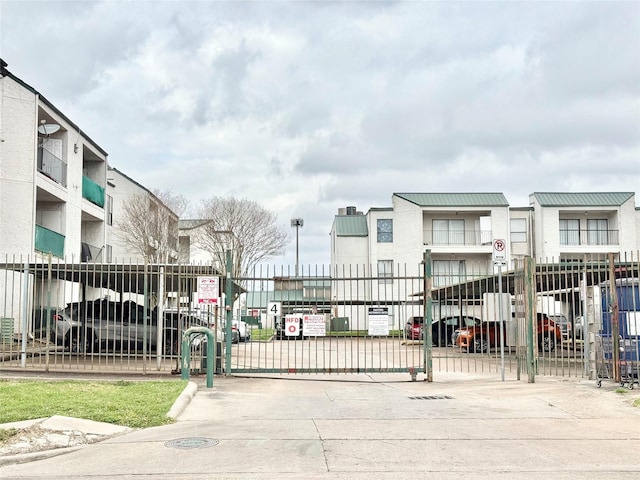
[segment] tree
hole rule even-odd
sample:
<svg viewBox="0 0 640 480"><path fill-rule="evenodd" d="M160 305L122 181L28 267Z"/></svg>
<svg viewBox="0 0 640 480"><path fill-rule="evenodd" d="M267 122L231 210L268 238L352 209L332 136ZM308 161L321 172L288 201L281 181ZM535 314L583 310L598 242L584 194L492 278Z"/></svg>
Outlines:
<svg viewBox="0 0 640 480"><path fill-rule="evenodd" d="M202 201L199 217L208 221L201 227L196 240L198 246L209 253L220 272L226 274L226 250L230 249L232 253L234 277L247 278L256 265L272 256L282 255L290 240L288 231L283 226L278 224L277 215L273 212L267 210L255 202L243 199L215 197Z"/></svg>
<svg viewBox="0 0 640 480"><path fill-rule="evenodd" d="M178 216L170 209L155 195L150 192L146 192L132 195L123 203L120 218L115 224L122 242L133 251L150 263L169 263L174 262L177 254L178 230Z"/></svg>
<svg viewBox="0 0 640 480"><path fill-rule="evenodd" d="M180 218L181 218L188 213L191 207L191 203L187 198L180 194L175 194L175 196L171 190L162 191L158 189L154 189L152 193L166 206L170 209Z"/></svg>

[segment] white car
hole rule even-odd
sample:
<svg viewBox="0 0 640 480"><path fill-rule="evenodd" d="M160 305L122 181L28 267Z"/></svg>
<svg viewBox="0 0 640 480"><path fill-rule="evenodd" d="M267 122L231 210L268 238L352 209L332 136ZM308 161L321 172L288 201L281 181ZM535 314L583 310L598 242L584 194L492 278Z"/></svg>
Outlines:
<svg viewBox="0 0 640 480"><path fill-rule="evenodd" d="M238 331L238 342L246 342L250 341L251 333L251 328L246 322L239 320L234 320L232 325L234 329Z"/></svg>

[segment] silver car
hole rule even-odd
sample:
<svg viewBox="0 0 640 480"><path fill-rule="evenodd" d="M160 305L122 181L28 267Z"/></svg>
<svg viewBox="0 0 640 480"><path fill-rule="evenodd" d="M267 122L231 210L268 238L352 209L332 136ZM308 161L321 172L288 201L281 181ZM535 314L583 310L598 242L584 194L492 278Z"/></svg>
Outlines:
<svg viewBox="0 0 640 480"><path fill-rule="evenodd" d="M82 303L78 302L69 304L54 316L53 342L64 346L73 353L96 352L108 348L141 348L145 342L150 350L156 350L158 341L158 321L154 310L148 310L145 315L144 307L131 301L121 303L104 300L96 300ZM164 354L177 354L180 347L182 332L192 326L207 326L206 320L193 315L176 314L178 312L164 312L162 343Z"/></svg>

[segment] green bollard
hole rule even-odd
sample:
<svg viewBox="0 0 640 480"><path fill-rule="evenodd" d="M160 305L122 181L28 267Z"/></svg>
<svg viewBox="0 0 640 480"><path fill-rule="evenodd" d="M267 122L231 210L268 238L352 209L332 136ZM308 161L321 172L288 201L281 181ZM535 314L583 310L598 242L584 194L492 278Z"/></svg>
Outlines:
<svg viewBox="0 0 640 480"><path fill-rule="evenodd" d="M207 388L213 388L213 380L214 364L215 360L214 355L214 335L211 329L204 327L192 327L183 332L182 338L181 361L181 378L187 381L190 377L190 344L192 335L204 333L207 337Z"/></svg>

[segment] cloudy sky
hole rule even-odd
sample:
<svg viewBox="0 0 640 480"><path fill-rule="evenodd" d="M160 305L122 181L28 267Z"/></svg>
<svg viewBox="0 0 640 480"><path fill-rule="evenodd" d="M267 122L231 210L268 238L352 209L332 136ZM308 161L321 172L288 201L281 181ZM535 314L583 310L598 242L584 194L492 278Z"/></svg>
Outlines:
<svg viewBox="0 0 640 480"><path fill-rule="evenodd" d="M393 192L503 192L512 206L527 206L529 193L540 191L632 191L640 198L640 1L512 2L253 1L0 1L0 53L10 71L49 99L109 154L109 163L147 187L185 195L196 207L202 199L223 195L250 199L277 213L283 226L291 231L292 241L286 255L273 259L274 265L295 264L295 234L289 219L302 216L305 225L300 231L300 262L304 265L329 264L329 231L339 207L356 206L358 210L390 206Z"/></svg>

